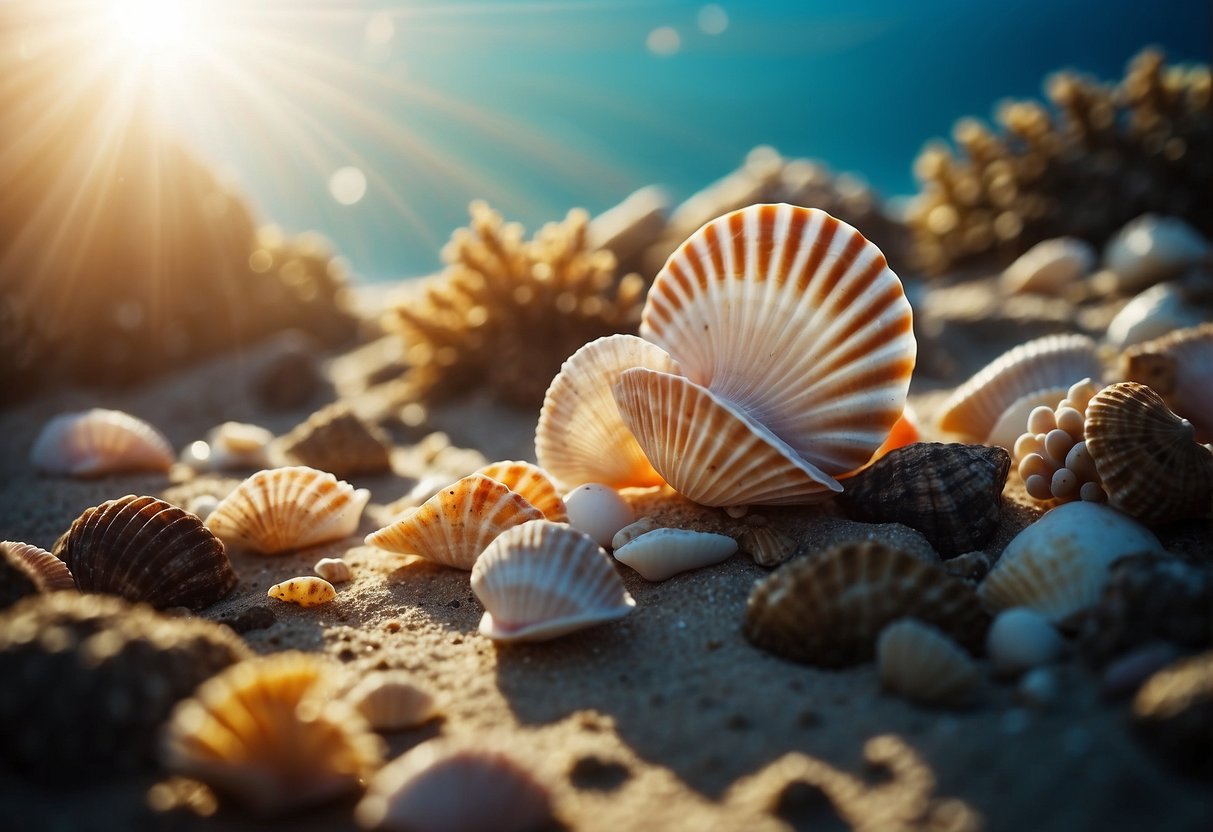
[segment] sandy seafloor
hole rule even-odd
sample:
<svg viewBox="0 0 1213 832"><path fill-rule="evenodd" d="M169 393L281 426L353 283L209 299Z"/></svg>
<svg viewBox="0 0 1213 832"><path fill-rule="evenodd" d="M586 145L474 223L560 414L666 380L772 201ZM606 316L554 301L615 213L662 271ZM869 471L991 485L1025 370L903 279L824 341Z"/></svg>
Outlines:
<svg viewBox="0 0 1213 832"><path fill-rule="evenodd" d="M229 618L255 605L272 607L276 623L244 635L260 654L291 648L325 653L355 671L376 667L406 668L441 699L442 720L388 737L392 756L436 736L461 736L507 748L552 790L557 827L584 830L657 829L897 829L897 811L929 798L961 801L992 830L1205 830L1213 828L1213 789L1172 771L1131 736L1127 702L1102 700L1097 679L1074 656L1056 666L1061 694L1048 708L1026 708L1017 701L1013 685L985 676L976 705L959 711L924 708L880 691L874 664L832 672L789 662L753 647L740 632L750 586L767 572L740 552L725 563L652 584L619 566L638 608L623 620L546 643L499 647L476 631L482 610L470 591L468 574L361 546L361 536L377 527L375 509L409 492L413 479L388 475L351 479L374 494L356 538L277 558L231 552L240 583L229 597L205 611L207 618ZM42 423L59 412L93 406L118 407L151 421L180 449L226 419L257 422L281 434L325 402L323 395L295 410L272 412L258 406L249 389L265 348L210 362L125 393L59 389L0 411L0 536L49 547L83 509L127 493L164 495L171 485L164 475L113 476L87 481L37 475L28 461L28 450ZM353 830L353 798L267 823L228 803L209 819L182 811L157 815L146 808L145 792L164 772L97 785L75 781L42 788L0 774L0 830L252 829ZM479 448L489 459L531 457L534 414L511 414L477 399L431 411L429 428L447 430L456 445ZM357 575L330 604L306 610L267 599L266 589L282 579L307 574L320 556L345 556ZM789 784L790 770L771 765L788 752L799 752L857 779L853 797L837 810L814 791ZM873 533L827 507L779 510L800 513L806 541L812 544ZM994 553L1039 513L1013 483L1005 493L1002 526L987 549ZM907 750L898 779L864 767L864 743L881 735L895 737ZM1209 533L1191 525L1161 532L1164 545L1209 550ZM915 382L912 398L923 412L941 395ZM703 510L706 525L729 523L720 510ZM970 371L998 353L969 356Z"/></svg>

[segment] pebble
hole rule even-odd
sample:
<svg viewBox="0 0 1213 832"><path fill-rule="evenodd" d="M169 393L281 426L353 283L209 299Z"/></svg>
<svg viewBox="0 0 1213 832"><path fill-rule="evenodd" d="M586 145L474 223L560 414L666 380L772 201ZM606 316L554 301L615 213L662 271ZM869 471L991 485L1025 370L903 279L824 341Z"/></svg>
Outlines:
<svg viewBox="0 0 1213 832"><path fill-rule="evenodd" d="M615 490L605 485L594 483L586 483L572 490L564 499L571 527L588 535L601 546L608 547L617 532L634 521L634 514L631 508Z"/></svg>
<svg viewBox="0 0 1213 832"><path fill-rule="evenodd" d="M995 618L987 634L986 649L996 674L1006 676L1016 676L1028 670L1051 662L1061 654L1065 643L1054 627L1043 615L1025 607L1006 609Z"/></svg>

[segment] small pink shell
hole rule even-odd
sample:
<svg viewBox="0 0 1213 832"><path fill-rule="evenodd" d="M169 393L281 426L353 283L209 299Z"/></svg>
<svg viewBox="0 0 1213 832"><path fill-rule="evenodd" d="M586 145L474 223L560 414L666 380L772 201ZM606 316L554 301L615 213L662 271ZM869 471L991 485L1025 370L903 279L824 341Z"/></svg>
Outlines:
<svg viewBox="0 0 1213 832"><path fill-rule="evenodd" d="M97 408L81 412L62 414L49 420L35 440L30 453L31 462L40 470L50 473L81 477L99 476L112 473L127 473L149 471L167 471L174 462L173 450L166 437L148 423L124 412Z"/></svg>

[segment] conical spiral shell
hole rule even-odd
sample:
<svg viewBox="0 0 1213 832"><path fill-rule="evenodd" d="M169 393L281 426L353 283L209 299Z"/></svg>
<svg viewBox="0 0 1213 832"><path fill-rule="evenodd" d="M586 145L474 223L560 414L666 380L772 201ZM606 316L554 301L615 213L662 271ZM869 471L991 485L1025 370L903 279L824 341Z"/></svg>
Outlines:
<svg viewBox="0 0 1213 832"><path fill-rule="evenodd" d="M519 494L533 506L543 513L544 518L556 522L568 522L567 508L555 485L543 469L526 461L504 461L492 463L482 468L476 472L502 483L511 490Z"/></svg>
<svg viewBox="0 0 1213 832"><path fill-rule="evenodd" d="M470 570L486 547L505 531L519 525L544 518L542 512L504 484L482 474L472 474L447 487L401 519L368 535L365 540L366 544L397 553L415 555L454 568Z"/></svg>
<svg viewBox="0 0 1213 832"><path fill-rule="evenodd" d="M635 607L609 557L590 537L565 525L540 520L505 532L487 548L472 570L471 589L485 609L479 631L499 642L546 640L625 616Z"/></svg>
<svg viewBox="0 0 1213 832"><path fill-rule="evenodd" d="M536 454L539 464L567 489L591 482L605 484L614 488L655 486L664 484L618 414L612 390L621 373L634 366L674 373L680 373L677 363L658 347L632 335L612 335L589 342L567 359L548 389L536 430Z"/></svg>
<svg viewBox="0 0 1213 832"><path fill-rule="evenodd" d="M29 577L40 592L46 592L62 590L72 590L76 588L74 579L69 569L62 560L45 550L27 543L11 541L0 542L0 556Z"/></svg>
<svg viewBox="0 0 1213 832"><path fill-rule="evenodd" d="M143 602L160 609L183 606L199 611L227 595L238 583L222 544L193 514L154 497L128 495L85 510L55 544L54 554L68 566L80 591L117 595L129 601Z"/></svg>
<svg viewBox="0 0 1213 832"><path fill-rule="evenodd" d="M655 279L642 314L641 336L664 348L680 364L686 376L770 431L815 467L832 476L856 469L871 458L903 411L916 353L910 309L901 284L877 248L852 227L817 209L771 204L748 206L707 223L675 251Z"/></svg>
<svg viewBox="0 0 1213 832"><path fill-rule="evenodd" d="M174 452L166 437L145 421L121 411L96 408L86 411L59 415L49 421L35 440L30 453L33 464L40 470L50 473L82 477L100 476L105 474L150 471L167 471L174 462Z"/></svg>
<svg viewBox="0 0 1213 832"><path fill-rule="evenodd" d="M970 699L980 677L975 661L953 640L936 628L910 617L893 622L882 630L877 641L877 663L882 685L887 689L913 700L934 704L949 705L963 704Z"/></svg>
<svg viewBox="0 0 1213 832"><path fill-rule="evenodd" d="M748 600L743 633L757 646L789 659L826 667L841 667L872 659L880 630L898 618L913 617L940 628L973 652L981 645L988 622L973 590L963 582L905 552L874 542L844 544L826 552L794 560L782 566L756 584Z"/></svg>
<svg viewBox="0 0 1213 832"><path fill-rule="evenodd" d="M1104 388L1088 404L1085 426L1086 446L1098 472L1110 504L1147 523L1159 523L1208 515L1213 497L1213 453L1195 441L1195 430L1190 422L1177 416L1151 388L1134 382L1123 382Z"/></svg>
<svg viewBox="0 0 1213 832"><path fill-rule="evenodd" d="M355 490L352 486L329 473L302 466L294 466L261 471L247 478L207 516L206 526L223 541L265 554L276 554L345 538L354 533L371 493L364 489Z"/></svg>
<svg viewBox="0 0 1213 832"><path fill-rule="evenodd" d="M331 473L338 477L383 473L391 470L390 452L392 445L390 438L378 427L363 420L347 406L339 404L319 410L282 438L281 451L291 462Z"/></svg>
<svg viewBox="0 0 1213 832"><path fill-rule="evenodd" d="M614 391L621 415L657 471L678 493L704 506L805 504L820 501L843 489L834 478L804 460L787 444L706 389L681 376L637 368L622 373Z"/></svg>

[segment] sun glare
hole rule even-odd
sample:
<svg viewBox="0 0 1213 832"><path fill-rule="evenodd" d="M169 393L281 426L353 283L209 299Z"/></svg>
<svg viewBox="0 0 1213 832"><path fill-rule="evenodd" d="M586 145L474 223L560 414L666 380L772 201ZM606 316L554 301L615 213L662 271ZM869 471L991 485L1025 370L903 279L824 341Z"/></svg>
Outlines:
<svg viewBox="0 0 1213 832"><path fill-rule="evenodd" d="M203 13L204 3L199 0L110 0L103 16L105 24L115 45L132 56L162 64L178 63L182 57L201 50L207 31L207 17Z"/></svg>

